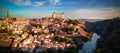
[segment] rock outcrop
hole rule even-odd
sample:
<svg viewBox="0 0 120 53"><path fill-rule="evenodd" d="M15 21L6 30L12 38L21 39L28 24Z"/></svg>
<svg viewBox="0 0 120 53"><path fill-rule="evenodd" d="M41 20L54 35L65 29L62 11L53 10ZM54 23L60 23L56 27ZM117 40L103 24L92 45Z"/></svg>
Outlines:
<svg viewBox="0 0 120 53"><path fill-rule="evenodd" d="M96 53L120 53L120 18L118 17L110 20L109 21L108 23L109 23L105 28L105 29L100 37L97 42L97 44Z"/></svg>

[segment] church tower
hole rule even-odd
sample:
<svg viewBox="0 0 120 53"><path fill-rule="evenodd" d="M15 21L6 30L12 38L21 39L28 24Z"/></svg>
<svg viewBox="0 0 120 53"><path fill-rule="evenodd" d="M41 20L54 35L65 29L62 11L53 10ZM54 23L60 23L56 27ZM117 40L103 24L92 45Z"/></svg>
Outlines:
<svg viewBox="0 0 120 53"><path fill-rule="evenodd" d="M7 18L11 17L9 15L9 11L7 11L7 13L6 17L9 17Z"/></svg>
<svg viewBox="0 0 120 53"><path fill-rule="evenodd" d="M10 20L10 17L8 9L6 15L6 20Z"/></svg>

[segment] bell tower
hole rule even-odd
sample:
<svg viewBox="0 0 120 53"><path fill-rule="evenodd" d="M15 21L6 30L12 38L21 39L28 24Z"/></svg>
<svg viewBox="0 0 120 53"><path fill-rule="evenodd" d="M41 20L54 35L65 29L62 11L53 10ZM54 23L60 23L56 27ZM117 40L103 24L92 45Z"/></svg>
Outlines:
<svg viewBox="0 0 120 53"><path fill-rule="evenodd" d="M9 12L7 9L7 13L6 17L9 18L10 17Z"/></svg>
<svg viewBox="0 0 120 53"><path fill-rule="evenodd" d="M10 20L10 15L8 10L7 9L6 16L6 20Z"/></svg>

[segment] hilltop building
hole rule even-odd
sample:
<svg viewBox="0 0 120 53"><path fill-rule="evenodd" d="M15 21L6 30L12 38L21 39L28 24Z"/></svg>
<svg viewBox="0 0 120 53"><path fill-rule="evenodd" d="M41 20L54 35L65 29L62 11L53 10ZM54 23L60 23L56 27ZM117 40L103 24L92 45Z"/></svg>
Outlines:
<svg viewBox="0 0 120 53"><path fill-rule="evenodd" d="M57 13L53 12L52 17L55 18L64 18L64 13Z"/></svg>

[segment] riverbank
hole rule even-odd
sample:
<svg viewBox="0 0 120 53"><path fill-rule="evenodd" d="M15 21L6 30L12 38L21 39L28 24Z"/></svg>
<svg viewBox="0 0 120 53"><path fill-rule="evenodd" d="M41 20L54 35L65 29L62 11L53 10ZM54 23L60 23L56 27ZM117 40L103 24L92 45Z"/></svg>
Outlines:
<svg viewBox="0 0 120 53"><path fill-rule="evenodd" d="M91 39L92 40L90 40L85 43L84 44L82 48L79 53L87 53L91 52L89 53L93 52L94 49L95 51L96 47L97 41L96 43L97 39L101 36L97 35L99 34L93 33Z"/></svg>

